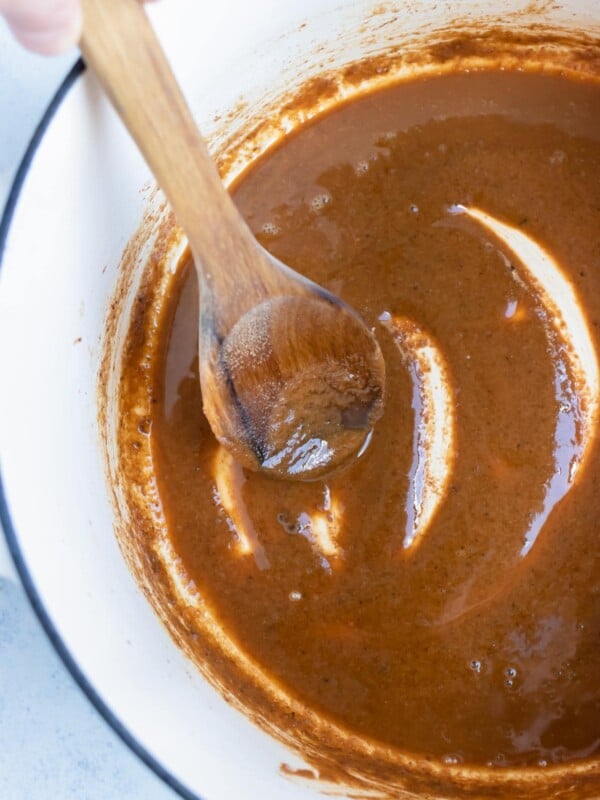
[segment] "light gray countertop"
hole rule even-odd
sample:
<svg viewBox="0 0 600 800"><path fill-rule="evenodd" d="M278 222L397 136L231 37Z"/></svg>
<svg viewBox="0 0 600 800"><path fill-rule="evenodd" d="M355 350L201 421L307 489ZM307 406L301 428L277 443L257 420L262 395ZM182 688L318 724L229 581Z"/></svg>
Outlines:
<svg viewBox="0 0 600 800"><path fill-rule="evenodd" d="M173 800L177 796L137 759L102 719L77 686L54 651L32 611L11 562L4 538L0 533L0 799L5 800ZM74 52L56 59L46 59L25 53L12 41L4 24L0 21L0 207L3 208L14 175L31 135L53 94L77 56ZM3 389L9 389L11 380L4 380Z"/></svg>

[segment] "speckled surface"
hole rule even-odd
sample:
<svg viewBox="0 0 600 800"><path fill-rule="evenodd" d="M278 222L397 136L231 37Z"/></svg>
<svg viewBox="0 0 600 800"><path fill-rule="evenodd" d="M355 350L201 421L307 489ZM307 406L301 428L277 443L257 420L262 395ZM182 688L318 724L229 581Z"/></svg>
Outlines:
<svg viewBox="0 0 600 800"><path fill-rule="evenodd" d="M34 614L15 573L3 537L0 532L0 799L5 800L173 800L177 797L137 759L106 724L79 689L52 648ZM76 57L74 52L58 59L47 60L24 53L13 42L4 25L0 23L0 208L3 208L12 178L31 135L54 91Z"/></svg>

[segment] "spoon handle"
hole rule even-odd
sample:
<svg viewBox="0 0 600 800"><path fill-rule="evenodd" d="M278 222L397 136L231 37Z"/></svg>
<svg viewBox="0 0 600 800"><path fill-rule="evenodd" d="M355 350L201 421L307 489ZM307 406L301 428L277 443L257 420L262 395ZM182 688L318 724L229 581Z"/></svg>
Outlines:
<svg viewBox="0 0 600 800"><path fill-rule="evenodd" d="M243 289L259 301L277 277L269 274L268 265L257 273L257 261L265 260L255 240L224 187L143 7L139 0L83 0L84 27L80 45L85 61L92 67L112 102L156 177L189 241L204 286L223 296L240 293L241 285L247 284L247 270L252 269L253 281Z"/></svg>

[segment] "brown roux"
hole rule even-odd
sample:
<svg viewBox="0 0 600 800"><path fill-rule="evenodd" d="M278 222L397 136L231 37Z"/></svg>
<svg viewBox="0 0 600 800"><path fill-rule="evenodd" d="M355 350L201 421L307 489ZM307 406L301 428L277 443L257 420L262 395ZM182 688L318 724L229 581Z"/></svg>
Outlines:
<svg viewBox="0 0 600 800"><path fill-rule="evenodd" d="M567 344L550 331L554 317L516 255L480 224L449 211L455 205L475 206L524 233L551 253L579 297L596 352L600 347L600 84L591 80L512 72L484 71L418 80L369 94L309 123L250 167L234 187L234 199L261 242L278 258L342 297L374 328L386 360L388 380L385 412L363 457L345 472L311 484L278 483L254 473L237 474L239 494L256 539L245 553L238 520L215 484L216 443L203 416L197 372L197 293L194 273L183 258L166 302L160 349L148 383L154 401L148 425L156 483L168 534L184 569L231 638L295 699L360 736L446 763L502 766L547 765L594 758L600 751L600 575L596 529L600 504L600 462L594 429L583 438L582 418L591 399L565 394L565 385L577 386ZM409 547L405 546L418 413L410 364L386 318L418 326L444 357L454 417L453 458L444 495L427 527ZM551 483L558 469L566 469L557 448L575 464L585 444L587 454L573 480ZM333 547L318 539L314 518L324 517ZM125 361L125 388L138 368L135 348ZM547 513L539 531L533 530L543 508ZM120 408L128 414L126 390ZM561 424L571 426L561 441Z"/></svg>

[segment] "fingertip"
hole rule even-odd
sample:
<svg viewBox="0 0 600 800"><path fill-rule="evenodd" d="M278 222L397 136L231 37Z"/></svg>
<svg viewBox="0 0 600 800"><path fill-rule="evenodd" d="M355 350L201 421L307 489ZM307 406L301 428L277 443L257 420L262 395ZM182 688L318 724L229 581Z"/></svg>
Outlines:
<svg viewBox="0 0 600 800"><path fill-rule="evenodd" d="M57 55L77 45L80 39L83 25L83 14L79 3L73 3L68 14L57 15L51 20L51 24L42 25L39 20L35 19L32 24L27 24L20 20L7 20L10 27L15 37L23 47L31 51L43 55Z"/></svg>

